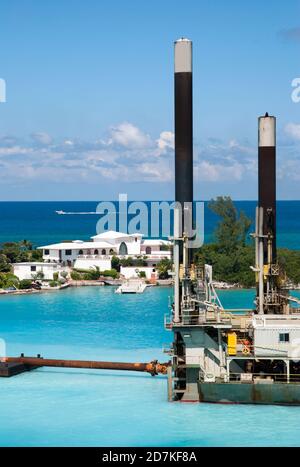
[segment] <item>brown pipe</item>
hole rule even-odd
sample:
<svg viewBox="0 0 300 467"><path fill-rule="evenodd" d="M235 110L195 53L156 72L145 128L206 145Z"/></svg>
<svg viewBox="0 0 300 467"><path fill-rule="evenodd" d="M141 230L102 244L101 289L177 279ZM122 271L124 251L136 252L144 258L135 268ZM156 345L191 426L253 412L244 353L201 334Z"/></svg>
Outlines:
<svg viewBox="0 0 300 467"><path fill-rule="evenodd" d="M8 363L21 363L25 365L36 367L41 367L45 366L52 367L77 368L111 370L135 371L142 372L147 372L154 376L160 373L162 374L166 374L169 363L160 364L155 360L149 363L134 363L112 362L96 361L74 360L48 359L33 357L5 357L1 358L1 362Z"/></svg>

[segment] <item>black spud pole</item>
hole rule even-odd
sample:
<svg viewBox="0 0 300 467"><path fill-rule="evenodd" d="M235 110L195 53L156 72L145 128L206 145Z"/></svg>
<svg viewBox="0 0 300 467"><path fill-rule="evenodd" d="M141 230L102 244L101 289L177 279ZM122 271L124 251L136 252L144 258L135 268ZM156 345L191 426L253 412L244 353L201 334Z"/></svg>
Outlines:
<svg viewBox="0 0 300 467"><path fill-rule="evenodd" d="M271 254L273 264L276 260L276 176L276 118L267 114L259 118L258 151L258 166L259 182L258 191L259 207L263 208L263 235L272 235L272 248ZM268 260L268 242L266 238L264 241L264 264L267 264Z"/></svg>
<svg viewBox="0 0 300 467"><path fill-rule="evenodd" d="M182 233L188 234L188 227L184 221L184 216L187 220L192 214L192 209L189 209L185 203L193 203L193 113L192 90L192 43L189 39L182 38L175 42L175 103L175 201L180 203L182 210L181 227ZM180 242L179 255L181 263L182 261L182 242ZM190 265L191 261L191 251L188 252L187 264ZM184 208L189 211L186 217L184 215Z"/></svg>

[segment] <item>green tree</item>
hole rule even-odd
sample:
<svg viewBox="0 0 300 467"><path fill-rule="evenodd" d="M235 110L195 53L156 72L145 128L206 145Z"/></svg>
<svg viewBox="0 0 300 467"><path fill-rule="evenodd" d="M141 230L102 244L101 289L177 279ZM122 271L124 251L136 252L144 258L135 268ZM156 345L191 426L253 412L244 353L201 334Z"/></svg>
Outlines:
<svg viewBox="0 0 300 467"><path fill-rule="evenodd" d="M37 249L33 250L30 250L29 255L28 254L30 261L37 262L41 262L43 259L43 254L42 250L38 250Z"/></svg>
<svg viewBox="0 0 300 467"><path fill-rule="evenodd" d="M300 251L298 250L278 249L277 253L278 261L281 267L285 272L288 278L296 285L300 283Z"/></svg>
<svg viewBox="0 0 300 467"><path fill-rule="evenodd" d="M2 254L0 254L0 272L7 272L11 271L11 265L6 255Z"/></svg>
<svg viewBox="0 0 300 467"><path fill-rule="evenodd" d="M164 258L157 264L156 269L158 273L160 279L165 279L169 277L168 271L171 270L172 266L172 262L169 259L165 258Z"/></svg>
<svg viewBox="0 0 300 467"><path fill-rule="evenodd" d="M215 231L215 236L220 249L226 252L232 252L240 246L245 246L248 232L251 225L251 220L242 212L239 214L231 198L227 196L223 197L219 196L215 200L211 200L208 206L211 210L221 218Z"/></svg>
<svg viewBox="0 0 300 467"><path fill-rule="evenodd" d="M231 253L227 253L220 249L217 244L206 244L195 253L195 263L200 265L209 264L213 266L213 275L214 279L231 283L238 283L241 285L248 287L255 285L255 275L249 267L253 265L254 259L254 249L252 245L242 246L238 247Z"/></svg>
<svg viewBox="0 0 300 467"><path fill-rule="evenodd" d="M44 275L43 271L39 271L31 275L32 276L32 280L36 281L38 280L42 280L44 279Z"/></svg>
<svg viewBox="0 0 300 467"><path fill-rule="evenodd" d="M5 242L2 247L0 253L5 255L8 258L9 262L13 263L25 261L27 260L27 254L21 250L21 248L19 244L15 242Z"/></svg>
<svg viewBox="0 0 300 467"><path fill-rule="evenodd" d="M0 288L7 288L13 286L18 288L19 284L19 279L13 274L9 272L7 273L0 273Z"/></svg>
<svg viewBox="0 0 300 467"><path fill-rule="evenodd" d="M111 261L111 267L116 270L119 271L120 271L120 259L116 256L112 256Z"/></svg>
<svg viewBox="0 0 300 467"><path fill-rule="evenodd" d="M254 259L254 251L253 244L246 242L249 229L251 225L251 221L242 211L239 214L230 197L219 197L209 203L209 208L221 218L215 231L216 242L212 244L207 244L197 251L195 255L195 262L201 265L205 264L209 264L213 266L213 275L216 280L225 281L232 283L238 283L245 286L253 286L255 283L255 275L249 267L253 265Z"/></svg>
<svg viewBox="0 0 300 467"><path fill-rule="evenodd" d="M32 250L32 246L33 246L31 242L25 239L19 242L19 244L20 248L26 251L31 250Z"/></svg>

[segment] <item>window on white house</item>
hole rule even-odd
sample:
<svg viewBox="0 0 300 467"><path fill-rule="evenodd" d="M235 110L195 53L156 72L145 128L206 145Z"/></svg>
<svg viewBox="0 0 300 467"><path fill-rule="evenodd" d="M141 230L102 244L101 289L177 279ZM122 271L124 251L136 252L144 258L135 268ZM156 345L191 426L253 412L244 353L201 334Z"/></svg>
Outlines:
<svg viewBox="0 0 300 467"><path fill-rule="evenodd" d="M49 249L45 249L44 251L44 255L49 255L50 253Z"/></svg>
<svg viewBox="0 0 300 467"><path fill-rule="evenodd" d="M279 342L282 343L288 343L290 341L290 337L289 333L279 333Z"/></svg>
<svg viewBox="0 0 300 467"><path fill-rule="evenodd" d="M125 242L123 242L120 244L119 251L119 255L127 255L128 253L128 251L127 246Z"/></svg>
<svg viewBox="0 0 300 467"><path fill-rule="evenodd" d="M65 255L67 256L71 256L72 254L72 250L65 250Z"/></svg>
<svg viewBox="0 0 300 467"><path fill-rule="evenodd" d="M36 266L31 266L30 270L31 268L31 271L36 271Z"/></svg>
<svg viewBox="0 0 300 467"><path fill-rule="evenodd" d="M102 249L102 255L106 255L106 250L104 249Z"/></svg>

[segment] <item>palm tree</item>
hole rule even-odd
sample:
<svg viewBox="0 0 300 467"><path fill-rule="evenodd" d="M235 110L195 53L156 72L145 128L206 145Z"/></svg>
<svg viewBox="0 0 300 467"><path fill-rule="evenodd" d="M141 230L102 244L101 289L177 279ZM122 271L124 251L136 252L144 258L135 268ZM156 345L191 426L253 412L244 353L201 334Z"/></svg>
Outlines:
<svg viewBox="0 0 300 467"><path fill-rule="evenodd" d="M31 242L25 239L21 241L20 240L19 244L22 249L27 250L32 250L32 246L33 246Z"/></svg>

